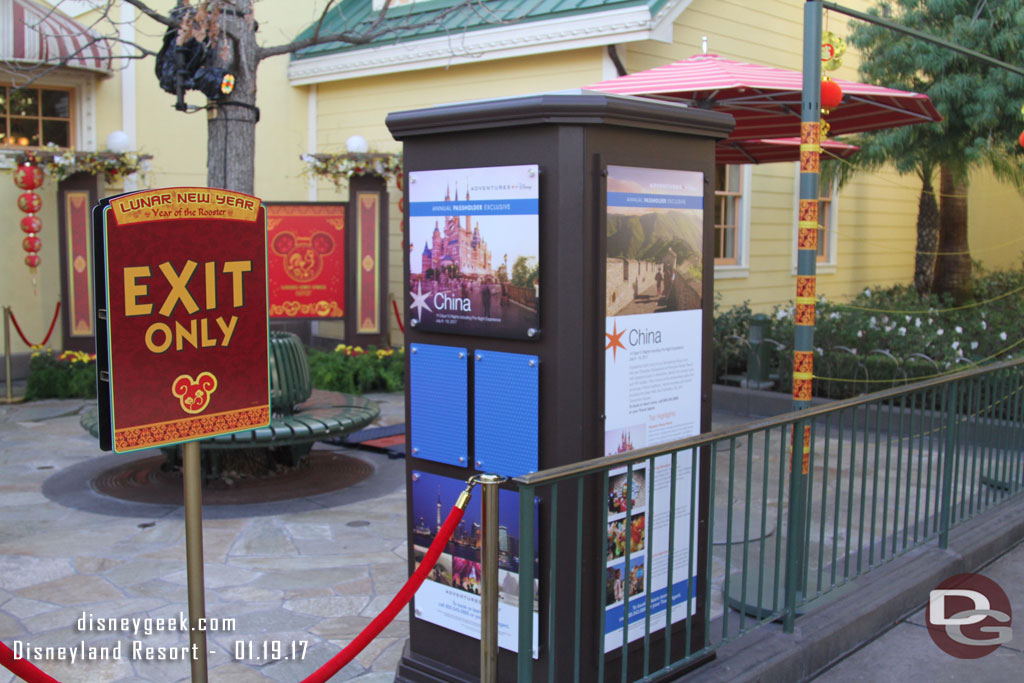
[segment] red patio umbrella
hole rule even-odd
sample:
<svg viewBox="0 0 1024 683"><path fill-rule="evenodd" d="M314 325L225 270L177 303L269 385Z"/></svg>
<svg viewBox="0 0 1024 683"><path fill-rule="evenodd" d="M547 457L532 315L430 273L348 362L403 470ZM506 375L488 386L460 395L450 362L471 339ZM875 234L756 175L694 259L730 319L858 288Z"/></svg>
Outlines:
<svg viewBox="0 0 1024 683"><path fill-rule="evenodd" d="M802 72L734 61L711 54L700 54L674 63L594 84L587 89L619 94L646 96L685 102L693 106L729 113L736 119L736 126L728 141L791 137L799 135L802 80ZM843 103L825 117L833 136L932 121L940 121L941 117L926 95L838 79L834 79L843 89Z"/></svg>
<svg viewBox="0 0 1024 683"><path fill-rule="evenodd" d="M719 142L716 146L716 164L738 164L798 161L800 153L800 139L795 137L754 140L734 140L730 138ZM834 158L848 159L861 148L857 146L835 140L823 140L821 144L822 150L822 161Z"/></svg>

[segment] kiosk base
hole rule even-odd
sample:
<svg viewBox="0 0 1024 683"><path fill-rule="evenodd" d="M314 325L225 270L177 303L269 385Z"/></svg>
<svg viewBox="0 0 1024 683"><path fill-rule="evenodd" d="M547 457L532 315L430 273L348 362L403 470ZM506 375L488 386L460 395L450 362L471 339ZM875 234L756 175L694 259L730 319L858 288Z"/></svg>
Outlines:
<svg viewBox="0 0 1024 683"><path fill-rule="evenodd" d="M410 643L407 639L405 644L403 654L396 672L395 683L478 683L479 677L469 677L462 671L419 654L410 652Z"/></svg>

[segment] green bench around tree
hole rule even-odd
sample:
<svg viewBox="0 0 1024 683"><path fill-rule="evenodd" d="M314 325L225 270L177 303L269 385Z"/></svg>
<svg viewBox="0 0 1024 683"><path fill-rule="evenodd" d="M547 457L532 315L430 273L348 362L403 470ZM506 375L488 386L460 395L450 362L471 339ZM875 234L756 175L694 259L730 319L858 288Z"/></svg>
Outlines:
<svg viewBox="0 0 1024 683"><path fill-rule="evenodd" d="M368 425L379 415L379 407L376 402L360 396L332 393L330 403L308 403L313 390L305 349L297 336L287 332L271 331L269 349L272 418L269 426L231 434L220 435L201 440L201 453L212 456L204 459L204 469L209 475L219 470L218 461L222 452L243 449L271 449L278 460L294 466L307 456L315 442L339 437ZM99 430L97 410L93 408L82 413L80 424L98 439ZM171 458L177 458L178 448L161 449Z"/></svg>

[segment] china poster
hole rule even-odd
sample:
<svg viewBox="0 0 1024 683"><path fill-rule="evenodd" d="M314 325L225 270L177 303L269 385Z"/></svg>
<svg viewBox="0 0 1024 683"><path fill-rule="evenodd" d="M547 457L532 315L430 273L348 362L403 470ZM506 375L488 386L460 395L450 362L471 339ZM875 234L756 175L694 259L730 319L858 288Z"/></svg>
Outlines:
<svg viewBox="0 0 1024 683"><path fill-rule="evenodd" d="M703 173L609 165L607 179L607 228L605 350L605 455L610 455L671 442L700 433L702 332L703 228ZM605 651L621 647L626 630L630 641L643 637L649 597L652 629L665 627L671 566L672 622L686 618L695 607L696 549L689 546L695 537L697 501L691 494L691 477L697 477L693 453L677 454L675 508L671 506L672 457L667 455L655 460L652 473L647 466L635 467L628 482L625 470L613 471L608 496L605 621ZM675 515L674 557L668 558L670 515Z"/></svg>
<svg viewBox="0 0 1024 683"><path fill-rule="evenodd" d="M414 600L415 617L475 638L480 638L481 588L481 497L477 496L470 502L459 525L440 556L435 567L416 593ZM520 563L519 540L519 493L499 489L498 537L498 645L516 653L519 649L518 619ZM412 474L413 551L415 564L419 565L461 492L465 489L465 481L414 470ZM538 657L539 580L534 578L532 657ZM535 561L534 577L538 576L539 564Z"/></svg>
<svg viewBox="0 0 1024 683"><path fill-rule="evenodd" d="M436 332L522 339L534 338L539 328L540 263L539 258L539 170L537 165L512 166L422 171L409 173L409 291L410 317L417 330Z"/></svg>

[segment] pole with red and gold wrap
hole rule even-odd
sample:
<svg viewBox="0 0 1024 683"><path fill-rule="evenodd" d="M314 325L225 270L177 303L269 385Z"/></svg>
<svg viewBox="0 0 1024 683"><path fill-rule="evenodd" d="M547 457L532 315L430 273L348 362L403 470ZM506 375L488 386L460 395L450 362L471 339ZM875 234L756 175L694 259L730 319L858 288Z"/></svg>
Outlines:
<svg viewBox="0 0 1024 683"><path fill-rule="evenodd" d="M798 223L798 247L792 392L794 410L810 407L812 397L815 311L817 246L819 223L819 195L821 112L821 51L813 46L821 46L821 5L819 0L808 0L805 9L803 79L801 117L800 176Z"/></svg>

